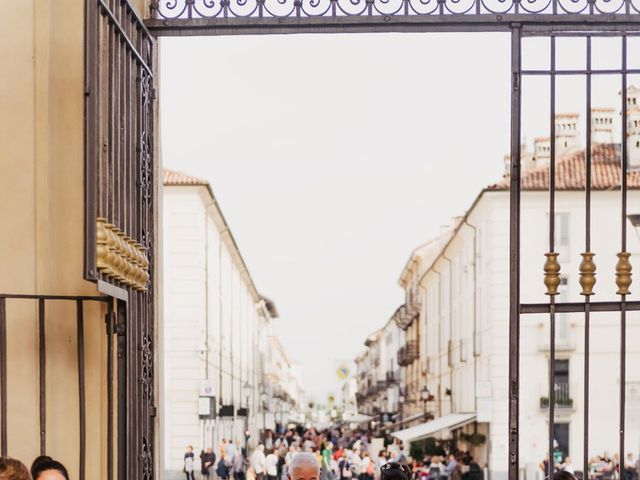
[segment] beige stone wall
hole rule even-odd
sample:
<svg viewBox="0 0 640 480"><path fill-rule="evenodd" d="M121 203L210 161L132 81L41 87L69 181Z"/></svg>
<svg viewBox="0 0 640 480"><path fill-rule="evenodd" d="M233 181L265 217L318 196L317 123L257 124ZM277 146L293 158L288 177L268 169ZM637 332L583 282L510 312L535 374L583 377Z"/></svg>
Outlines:
<svg viewBox="0 0 640 480"><path fill-rule="evenodd" d="M79 0L21 0L3 4L3 20L0 24L0 63L3 72L0 84L0 293L96 294L94 285L82 279L83 243L83 50L84 2ZM47 306L47 453L58 458L69 467L72 478L77 478L78 458L78 391L76 347L75 305L68 303ZM9 454L29 464L38 453L39 447L38 417L37 308L35 302L8 300ZM87 478L105 478L106 426L105 346L106 342L103 312L96 306L85 309L87 405Z"/></svg>

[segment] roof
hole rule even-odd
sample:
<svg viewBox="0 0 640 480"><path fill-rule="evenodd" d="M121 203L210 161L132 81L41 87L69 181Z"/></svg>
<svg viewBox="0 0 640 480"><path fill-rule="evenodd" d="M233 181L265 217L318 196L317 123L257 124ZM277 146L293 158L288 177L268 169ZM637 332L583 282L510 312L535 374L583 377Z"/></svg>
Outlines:
<svg viewBox="0 0 640 480"><path fill-rule="evenodd" d="M163 184L169 186L184 186L191 185L208 186L209 182L206 180L188 175L181 172L171 170L167 169L163 169Z"/></svg>
<svg viewBox="0 0 640 480"><path fill-rule="evenodd" d="M607 190L620 188L620 174L621 166L618 146L611 144L594 144L591 151L591 184L593 190ZM556 190L584 190L586 176L585 151L580 151L559 158L556 163ZM545 190L549 189L549 168L547 164L523 173L521 179L521 189L530 191ZM640 172L631 170L628 174L628 189L640 189ZM508 177L502 181L489 186L487 190L500 191L509 189L509 181Z"/></svg>

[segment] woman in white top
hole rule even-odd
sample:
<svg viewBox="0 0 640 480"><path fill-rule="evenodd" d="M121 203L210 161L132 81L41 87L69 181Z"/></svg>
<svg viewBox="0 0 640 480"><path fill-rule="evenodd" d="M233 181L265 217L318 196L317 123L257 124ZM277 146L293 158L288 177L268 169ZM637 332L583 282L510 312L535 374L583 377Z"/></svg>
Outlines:
<svg viewBox="0 0 640 480"><path fill-rule="evenodd" d="M278 466L278 457L272 449L266 457L266 472L268 480L277 480Z"/></svg>

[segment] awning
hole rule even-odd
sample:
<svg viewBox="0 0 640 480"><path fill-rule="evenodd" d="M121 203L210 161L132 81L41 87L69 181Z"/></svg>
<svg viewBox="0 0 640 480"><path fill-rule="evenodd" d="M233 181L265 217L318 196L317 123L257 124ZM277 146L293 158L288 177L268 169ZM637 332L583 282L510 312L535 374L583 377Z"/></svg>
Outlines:
<svg viewBox="0 0 640 480"><path fill-rule="evenodd" d="M354 414L344 414L342 418L344 422L353 423L362 423L367 422L373 419L373 417L367 415L356 413Z"/></svg>
<svg viewBox="0 0 640 480"><path fill-rule="evenodd" d="M392 436L398 438L404 442L410 442L423 439L443 430L450 429L456 429L473 422L476 420L476 412L470 413L457 413L444 416L427 422L422 424L392 433Z"/></svg>

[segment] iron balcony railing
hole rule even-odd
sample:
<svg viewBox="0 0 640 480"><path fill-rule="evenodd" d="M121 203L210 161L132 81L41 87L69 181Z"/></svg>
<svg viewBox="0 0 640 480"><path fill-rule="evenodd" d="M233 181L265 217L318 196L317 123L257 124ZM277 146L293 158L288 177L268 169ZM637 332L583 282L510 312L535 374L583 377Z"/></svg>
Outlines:
<svg viewBox="0 0 640 480"><path fill-rule="evenodd" d="M385 376L387 384L392 384L396 382L399 378L399 376L393 371L387 371Z"/></svg>
<svg viewBox="0 0 640 480"><path fill-rule="evenodd" d="M554 396L554 406L563 409L573 409L573 400L570 396L569 391L569 384L565 383L555 383L554 386L555 395ZM540 408L544 410L549 409L549 396L542 396L540 399Z"/></svg>
<svg viewBox="0 0 640 480"><path fill-rule="evenodd" d="M399 349L397 356L397 361L400 366L406 366L411 364L411 363L419 358L419 353L418 344L416 340L407 341L405 345Z"/></svg>
<svg viewBox="0 0 640 480"><path fill-rule="evenodd" d="M86 479L87 457L93 458L106 455L108 478L113 478L114 464L114 446L121 447L127 442L122 430L116 435L116 424L124 421L128 397L123 381L126 365L122 360L115 361L114 351L117 347L118 359L126 357L122 345L124 336L121 326L125 318L115 319L112 298L100 296L77 296L0 294L0 456L6 456L16 449L15 445L24 441L23 435L9 435L20 430L18 426L21 421L14 412L9 411L8 405L15 402L20 393L15 391L13 380L21 374L14 361L10 364L7 346L13 325L24 315L24 308L30 306L37 310L38 349L37 354L38 376L33 380L38 386L39 428L40 436L31 439L40 455L47 455L50 451L47 432L55 431L59 427L58 422L48 420L52 402L48 394L51 388L47 381L47 371L66 367L47 355L52 339L47 333L63 315L75 331L75 341L69 345L68 355L76 358L76 371L68 370L69 377L77 377L77 390L64 392L70 403L78 401L77 417L68 419L71 424L78 424L77 437L69 437L68 441L77 444L78 479ZM104 341L106 345L103 361L106 361L106 427L104 439L98 438L87 425L87 394L87 380L86 363L93 360L89 350L96 347L91 337L85 333L85 325L106 322ZM105 304L106 317L88 305ZM101 445L106 445L106 451L99 450ZM55 313L48 315L49 310Z"/></svg>

